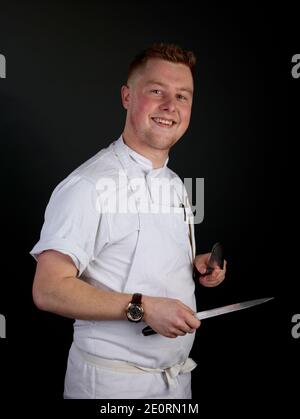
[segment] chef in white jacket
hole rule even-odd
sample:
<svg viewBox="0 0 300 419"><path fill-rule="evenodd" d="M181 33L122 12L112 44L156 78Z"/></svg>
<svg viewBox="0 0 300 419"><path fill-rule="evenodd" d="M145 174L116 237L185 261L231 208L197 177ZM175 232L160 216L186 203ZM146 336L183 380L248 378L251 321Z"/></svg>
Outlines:
<svg viewBox="0 0 300 419"><path fill-rule="evenodd" d="M194 293L193 264L201 272L205 272L210 253L195 256L193 217L183 184L177 175L167 167L169 150L185 132L189 125L193 95L193 72L195 61L193 53L171 44L156 44L139 54L131 64L127 84L121 88L122 103L127 112L124 130L119 139L101 151L74 171L55 188L48 204L40 239L31 252L38 262L33 286L33 297L36 305L41 309L76 319L74 326L74 339L70 350L65 381L64 398L125 398L129 399L142 398L191 398L191 372L196 365L189 355L194 339L194 334L201 322L195 318L196 305ZM200 278L203 286L215 286L223 281L226 269L215 268L212 274ZM145 337L141 331L147 324L158 333Z"/></svg>

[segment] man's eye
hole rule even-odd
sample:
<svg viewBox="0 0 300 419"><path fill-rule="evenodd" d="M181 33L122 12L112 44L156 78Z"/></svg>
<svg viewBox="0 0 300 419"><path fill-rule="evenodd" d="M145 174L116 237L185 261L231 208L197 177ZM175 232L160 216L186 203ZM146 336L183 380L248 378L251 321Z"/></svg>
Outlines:
<svg viewBox="0 0 300 419"><path fill-rule="evenodd" d="M162 94L162 91L158 89L154 89L150 91L158 95Z"/></svg>
<svg viewBox="0 0 300 419"><path fill-rule="evenodd" d="M178 99L182 101L184 101L188 99L184 96L180 94L181 95L177 95Z"/></svg>

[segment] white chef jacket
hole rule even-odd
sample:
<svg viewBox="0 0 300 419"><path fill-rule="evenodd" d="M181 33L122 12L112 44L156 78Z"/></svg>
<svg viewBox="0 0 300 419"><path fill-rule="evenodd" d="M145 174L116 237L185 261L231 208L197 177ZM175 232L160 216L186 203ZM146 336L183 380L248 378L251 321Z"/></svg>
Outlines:
<svg viewBox="0 0 300 419"><path fill-rule="evenodd" d="M184 222L183 217L191 219L192 215L188 202L186 192L179 177L167 167L167 160L162 168L153 169L151 161L130 149L121 137L107 148L102 150L74 171L55 188L47 206L40 239L30 252L35 258L44 250L54 249L70 256L77 268L79 277L83 280L102 289L120 292L140 292L145 295L178 298L195 310L194 283L192 277L192 264L194 256L194 234L192 225ZM148 337L143 336L141 332L146 323L132 324L126 320L98 321L76 320L74 327L74 342L78 349L98 357L130 362L147 368L166 368L186 360L193 344L194 334L188 334L172 339L156 334ZM113 203L124 198L124 192L136 205L136 210L126 214L112 211ZM165 197L155 191L160 179L170 181L176 193L161 204ZM103 180L111 181L116 187L107 191L103 187ZM161 208L175 208L179 213L173 217ZM141 193L135 198L137 187Z"/></svg>

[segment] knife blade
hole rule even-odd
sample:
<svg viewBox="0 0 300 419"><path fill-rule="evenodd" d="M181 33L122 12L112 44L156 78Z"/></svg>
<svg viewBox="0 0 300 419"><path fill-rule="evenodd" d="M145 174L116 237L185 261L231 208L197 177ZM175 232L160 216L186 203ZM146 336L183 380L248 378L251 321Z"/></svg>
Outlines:
<svg viewBox="0 0 300 419"><path fill-rule="evenodd" d="M274 299L274 297L266 297L268 298L263 298L251 300L219 307L217 308L202 311L195 313L195 317L201 320L221 315L233 312L238 311L258 305L266 302L270 300ZM149 326L146 326L142 331L143 335L146 336L157 333Z"/></svg>
<svg viewBox="0 0 300 419"><path fill-rule="evenodd" d="M275 297L267 297L269 298L264 298L246 301L229 305L224 306L199 312L194 315L200 320L225 314L236 311L238 311L257 305L261 304L270 300L274 298Z"/></svg>

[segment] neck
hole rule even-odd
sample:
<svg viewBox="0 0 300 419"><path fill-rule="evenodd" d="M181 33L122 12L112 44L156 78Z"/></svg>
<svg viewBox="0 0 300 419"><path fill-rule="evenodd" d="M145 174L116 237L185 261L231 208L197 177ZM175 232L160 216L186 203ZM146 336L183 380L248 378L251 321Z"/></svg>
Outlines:
<svg viewBox="0 0 300 419"><path fill-rule="evenodd" d="M125 144L133 150L139 154L143 156L152 162L153 169L157 169L163 167L167 159L168 155L168 150L163 150L152 148L146 145L140 143L133 140L124 133L122 135Z"/></svg>

